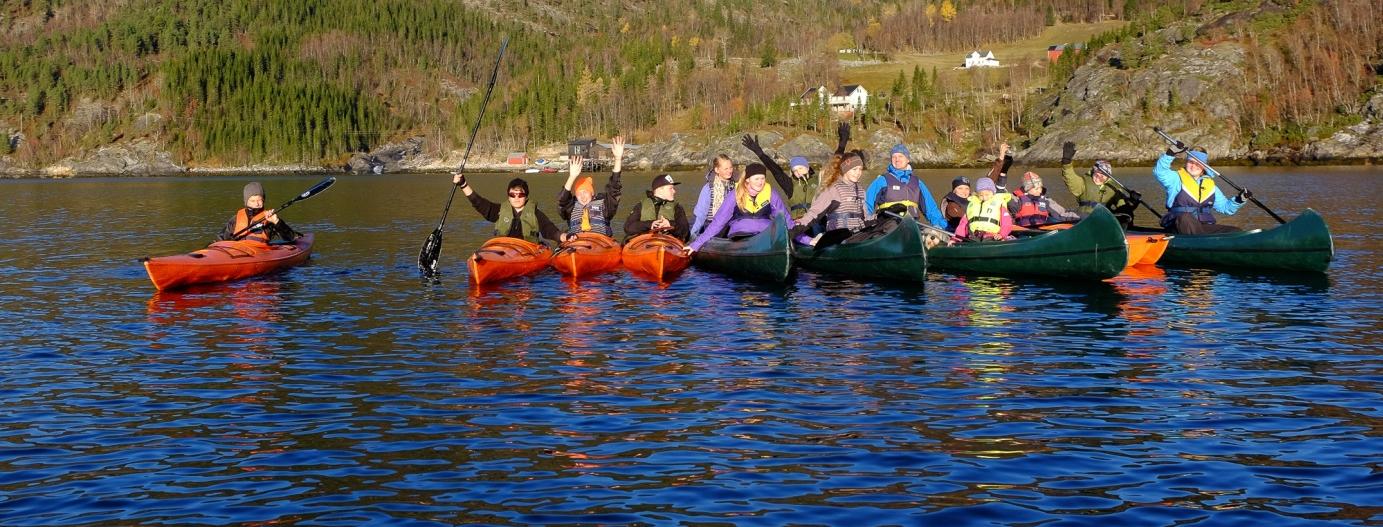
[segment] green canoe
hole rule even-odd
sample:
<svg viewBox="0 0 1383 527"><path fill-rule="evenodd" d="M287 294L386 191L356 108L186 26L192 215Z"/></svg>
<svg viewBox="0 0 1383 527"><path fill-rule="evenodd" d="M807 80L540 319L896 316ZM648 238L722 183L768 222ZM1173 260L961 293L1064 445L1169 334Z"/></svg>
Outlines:
<svg viewBox="0 0 1383 527"><path fill-rule="evenodd" d="M795 263L804 268L856 278L881 279L917 282L925 282L927 254L918 225L911 217L906 217L900 222L890 222L891 227L879 236L857 241L851 240L819 249L809 245L793 242L793 254Z"/></svg>
<svg viewBox="0 0 1383 527"><path fill-rule="evenodd" d="M778 282L786 281L791 271L791 264L788 229L784 218L778 217L768 229L754 236L738 240L731 240L727 238L712 238L693 254L693 262L699 267L718 272L755 280Z"/></svg>
<svg viewBox="0 0 1383 527"><path fill-rule="evenodd" d="M1323 218L1312 209L1306 209L1300 216L1288 222L1266 230L1260 229L1234 233L1199 235L1174 235L1159 263L1176 266L1212 268L1233 268L1325 272L1334 254L1331 234Z"/></svg>
<svg viewBox="0 0 1383 527"><path fill-rule="evenodd" d="M964 242L949 246L938 246L928 250L929 264L935 269L968 274L993 275L1037 275L1067 278L1098 280L1114 277L1123 270L1127 262L1128 248L1124 233L1115 217L1104 206L1097 206L1089 216L1070 228L1031 236L1021 236L1015 240L991 242Z"/></svg>

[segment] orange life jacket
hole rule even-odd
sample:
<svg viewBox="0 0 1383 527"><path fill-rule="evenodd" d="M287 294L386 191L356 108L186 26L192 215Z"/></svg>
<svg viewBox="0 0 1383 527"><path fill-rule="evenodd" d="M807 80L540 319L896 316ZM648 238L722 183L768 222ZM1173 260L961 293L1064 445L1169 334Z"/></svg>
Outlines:
<svg viewBox="0 0 1383 527"><path fill-rule="evenodd" d="M235 224L233 233L240 233L252 225L265 220L264 210L261 210L253 219L249 218L247 209L243 208L237 211L235 218ZM268 224L266 223L263 227L244 233L241 239L268 244L269 242Z"/></svg>

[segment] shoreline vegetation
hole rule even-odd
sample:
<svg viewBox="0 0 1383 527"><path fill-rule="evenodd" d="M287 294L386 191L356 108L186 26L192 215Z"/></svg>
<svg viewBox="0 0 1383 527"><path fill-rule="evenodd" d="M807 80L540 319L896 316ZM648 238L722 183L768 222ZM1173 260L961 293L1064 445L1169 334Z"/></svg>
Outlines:
<svg viewBox="0 0 1383 527"><path fill-rule="evenodd" d="M761 135L771 155L824 161L836 121L851 121L863 151L875 156L902 142L912 149L916 167L984 167L1000 143L1012 144L1017 162L1032 167L1056 166L1063 141L1077 142L1093 155L1123 164L1149 163L1159 154L1151 126L1171 129L1223 165L1372 165L1383 161L1383 26L1374 0L1319 2L1156 2L1148 0L1008 2L935 0L832 2L813 0L743 9L721 3L688 4L654 0L631 10L622 2L595 0L576 18L543 2L490 6L445 1L153 0L131 4L53 0L0 7L0 88L0 177L44 177L326 172L379 173L445 171L459 164L461 148L480 107L478 80L488 77L500 38L513 38L499 75L493 110L480 121L474 170L518 172L535 164L509 165L508 156L519 152L561 168L568 141L624 134L635 144L627 165L642 170L694 170L719 153L747 163L754 158L738 146L741 134ZM965 57L989 53L995 62L962 68Z"/></svg>

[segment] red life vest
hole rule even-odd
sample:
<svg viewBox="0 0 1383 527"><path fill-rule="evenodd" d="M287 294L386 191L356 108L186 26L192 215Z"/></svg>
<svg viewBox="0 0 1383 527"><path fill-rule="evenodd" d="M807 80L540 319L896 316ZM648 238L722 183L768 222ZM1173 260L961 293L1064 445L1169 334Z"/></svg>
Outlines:
<svg viewBox="0 0 1383 527"><path fill-rule="evenodd" d="M1024 195L1019 199L1020 207L1013 220L1021 226L1028 227L1043 225L1047 223L1049 216L1048 204L1047 200L1040 196Z"/></svg>
<svg viewBox="0 0 1383 527"><path fill-rule="evenodd" d="M265 218L264 210L261 210L253 219L249 218L247 209L243 208L236 213L233 233L239 233L256 223L263 222ZM254 241L267 244L269 240L267 224L263 227L245 233L241 239L245 240Z"/></svg>

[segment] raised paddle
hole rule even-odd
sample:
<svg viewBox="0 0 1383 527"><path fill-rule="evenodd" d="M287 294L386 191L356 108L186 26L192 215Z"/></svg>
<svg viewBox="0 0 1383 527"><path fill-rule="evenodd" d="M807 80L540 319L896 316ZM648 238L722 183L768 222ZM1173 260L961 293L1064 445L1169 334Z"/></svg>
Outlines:
<svg viewBox="0 0 1383 527"><path fill-rule="evenodd" d="M312 187L276 208L272 209L275 215L288 208L295 203L309 198L323 191L335 183L337 177L331 176L320 181ZM236 232L231 236L230 240L238 240L252 232L261 229L265 227L265 221L260 221Z"/></svg>
<svg viewBox="0 0 1383 527"><path fill-rule="evenodd" d="M1222 180L1229 184L1234 188L1242 193L1246 192L1244 188L1238 185L1218 171L1214 169L1206 163L1201 163L1212 176ZM1247 198L1281 224L1288 223L1284 219L1267 207L1255 197L1250 194ZM1184 145L1186 144L1169 136L1159 127L1153 127L1153 130L1171 145Z"/></svg>
<svg viewBox="0 0 1383 527"><path fill-rule="evenodd" d="M437 227L431 232L419 254L418 263L419 272L426 278L434 277L437 273L438 258L440 254L442 239L442 234L447 217L457 189L457 185L453 185ZM503 40L496 59L479 113L470 133L470 138L464 155L458 171L463 172L494 88L501 62L508 44L507 35Z"/></svg>

